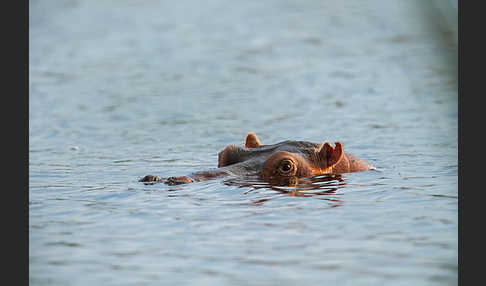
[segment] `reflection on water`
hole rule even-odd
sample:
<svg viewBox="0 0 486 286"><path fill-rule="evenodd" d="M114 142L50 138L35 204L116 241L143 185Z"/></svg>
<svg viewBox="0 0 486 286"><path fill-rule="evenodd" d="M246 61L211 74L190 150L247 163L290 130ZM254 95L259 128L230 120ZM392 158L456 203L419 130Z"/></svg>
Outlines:
<svg viewBox="0 0 486 286"><path fill-rule="evenodd" d="M223 179L222 184L229 186L235 186L241 188L251 188L243 194L247 194L254 190L263 189L263 188L273 190L283 194L287 194L291 196L296 196L305 197L319 195L334 194L337 189L346 184L341 174L327 174L325 175L321 175L303 178L293 177L280 178L279 180L273 180L269 182L264 181L258 175L236 176L230 176ZM158 177L156 181L143 182L144 185L152 185L164 183L170 186L188 184L196 184L199 182L189 183L179 183L175 184L171 183L167 183L167 178ZM166 191L177 191L177 188L173 188Z"/></svg>
<svg viewBox="0 0 486 286"><path fill-rule="evenodd" d="M236 186L240 188L250 188L243 194L248 194L255 190L264 189L272 190L282 194L294 197L314 197L334 203L332 207L336 207L341 205L342 201L335 198L336 191L346 184L341 175L320 175L315 177L303 178L298 178L292 177L290 183L289 181L283 182L274 182L270 183L262 181L252 181L251 178L241 178L237 180L225 180L224 183L229 186ZM272 199L272 197L254 200L253 203L260 205Z"/></svg>
<svg viewBox="0 0 486 286"><path fill-rule="evenodd" d="M293 194L291 195L298 196L314 195L329 193L328 191L335 191L339 186L346 185L341 175L335 174L329 175L321 175L313 177L301 178L293 177L285 178L285 180L268 182L259 180L255 177L240 177L237 179L227 179L223 181L225 185L242 187L255 189L256 190L262 188L268 188L283 193ZM327 191L320 192L321 189L325 189ZM251 192L249 190L245 193Z"/></svg>

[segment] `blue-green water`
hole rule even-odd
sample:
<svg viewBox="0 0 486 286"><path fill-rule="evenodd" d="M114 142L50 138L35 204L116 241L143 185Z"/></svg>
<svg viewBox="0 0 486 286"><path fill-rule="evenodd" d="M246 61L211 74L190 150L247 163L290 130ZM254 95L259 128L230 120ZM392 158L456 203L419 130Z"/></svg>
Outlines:
<svg viewBox="0 0 486 286"><path fill-rule="evenodd" d="M458 269L457 47L436 9L421 1L375 1L365 4L361 1L130 1L29 1L29 280L32 285L332 285L456 285ZM229 144L243 144L246 132L255 131L265 145L289 139L317 142L342 141L345 150L374 163L378 170L342 175L343 182L331 181L316 190L304 191L310 196L295 196L292 188L273 188L260 182L228 184L223 178L175 187L162 184L148 186L136 181L144 175L174 176L217 167L217 153Z"/></svg>

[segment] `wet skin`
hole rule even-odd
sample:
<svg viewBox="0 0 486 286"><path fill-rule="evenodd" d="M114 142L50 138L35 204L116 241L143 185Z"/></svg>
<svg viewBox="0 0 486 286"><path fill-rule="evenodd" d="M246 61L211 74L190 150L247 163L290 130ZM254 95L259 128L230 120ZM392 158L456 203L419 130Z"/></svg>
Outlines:
<svg viewBox="0 0 486 286"><path fill-rule="evenodd" d="M376 168L368 162L344 151L341 143L336 141L334 147L328 142L319 144L303 141L293 141L289 140L270 145L263 145L254 133L249 133L246 138L245 147L231 145L227 147L218 154L218 168L194 173L187 176L169 177L164 182L170 185L182 184L209 179L222 176L242 176L255 175L267 182L280 185L293 185L299 178L303 178L326 174L338 174L370 170ZM138 181L143 182L154 183L163 181L160 176L148 175Z"/></svg>

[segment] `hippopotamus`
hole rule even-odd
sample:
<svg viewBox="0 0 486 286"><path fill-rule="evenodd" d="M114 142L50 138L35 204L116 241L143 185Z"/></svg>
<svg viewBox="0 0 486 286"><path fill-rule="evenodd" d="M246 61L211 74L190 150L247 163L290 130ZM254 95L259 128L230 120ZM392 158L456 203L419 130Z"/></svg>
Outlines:
<svg viewBox="0 0 486 286"><path fill-rule="evenodd" d="M343 146L341 142L336 142L334 147L328 141L320 144L303 141L297 141L289 140L269 145L263 145L254 132L249 132L246 137L245 146L230 145L218 153L218 168L193 173L187 176L169 177L164 182L169 185L174 185L200 181L222 176L245 176L252 175L257 176L268 183L282 185L294 184L300 178L304 178L327 174L339 174L376 169L370 163L347 152L343 151ZM153 183L162 181L161 176L147 175L138 181Z"/></svg>

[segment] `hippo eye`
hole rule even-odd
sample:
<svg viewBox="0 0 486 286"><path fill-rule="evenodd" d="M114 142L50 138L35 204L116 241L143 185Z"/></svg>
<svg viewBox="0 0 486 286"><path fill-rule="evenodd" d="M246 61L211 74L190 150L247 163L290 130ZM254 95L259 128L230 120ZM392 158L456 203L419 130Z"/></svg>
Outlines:
<svg viewBox="0 0 486 286"><path fill-rule="evenodd" d="M285 172L287 172L291 170L292 166L288 163L285 163L281 166L281 170Z"/></svg>
<svg viewBox="0 0 486 286"><path fill-rule="evenodd" d="M287 174L292 172L294 168L294 163L289 160L284 160L280 163L279 167L279 171L283 174Z"/></svg>

